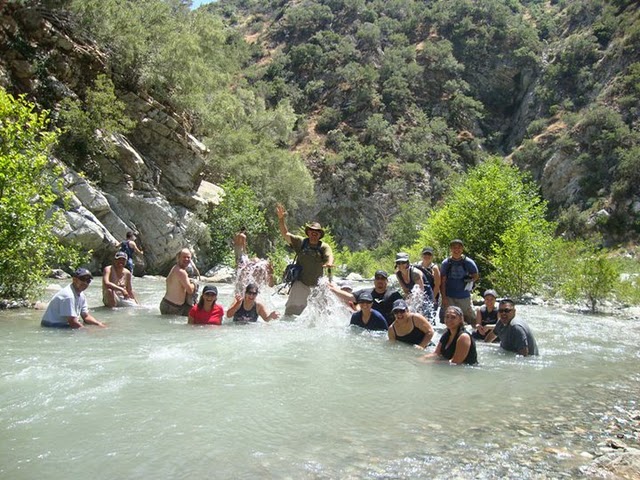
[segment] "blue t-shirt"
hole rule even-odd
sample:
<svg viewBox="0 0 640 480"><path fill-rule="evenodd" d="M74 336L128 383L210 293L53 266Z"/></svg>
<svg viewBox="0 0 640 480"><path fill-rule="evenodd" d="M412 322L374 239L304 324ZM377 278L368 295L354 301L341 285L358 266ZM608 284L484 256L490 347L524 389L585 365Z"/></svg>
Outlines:
<svg viewBox="0 0 640 480"><path fill-rule="evenodd" d="M454 260L450 257L444 260L441 267L441 275L446 277L445 291L446 297L457 298L469 298L471 292L465 289L465 282L464 277L470 275L478 273L478 269L474 261L470 258L466 256L458 260Z"/></svg>
<svg viewBox="0 0 640 480"><path fill-rule="evenodd" d="M382 331L388 331L388 326L387 322L384 317L381 313L377 311L372 309L371 312L371 316L366 324L364 324L362 319L363 315L362 311L360 311L353 313L351 319L350 324L369 330Z"/></svg>

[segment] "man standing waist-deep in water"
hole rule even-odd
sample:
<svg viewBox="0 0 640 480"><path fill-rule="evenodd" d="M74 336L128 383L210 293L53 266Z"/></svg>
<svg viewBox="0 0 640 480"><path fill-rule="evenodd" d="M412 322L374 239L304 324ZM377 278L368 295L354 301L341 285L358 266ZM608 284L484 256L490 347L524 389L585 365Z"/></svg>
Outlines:
<svg viewBox="0 0 640 480"><path fill-rule="evenodd" d="M321 241L324 231L319 223L314 222L306 226L305 231L307 238L291 234L288 230L285 221L286 212L283 206L279 204L275 208L279 221L280 232L285 240L294 250L297 256L296 263L302 267L300 278L293 283L289 295L285 309L285 315L300 314L306 308L308 298L311 292L311 288L316 286L320 277L322 277L324 267L329 268L333 266L333 255L330 245Z"/></svg>
<svg viewBox="0 0 640 480"><path fill-rule="evenodd" d="M176 262L166 279L166 293L160 304L160 312L163 314L188 316L193 303L186 300L192 298L194 293L197 292L197 285L194 280L190 279L187 270L191 263L192 255L190 250L186 248L179 252Z"/></svg>

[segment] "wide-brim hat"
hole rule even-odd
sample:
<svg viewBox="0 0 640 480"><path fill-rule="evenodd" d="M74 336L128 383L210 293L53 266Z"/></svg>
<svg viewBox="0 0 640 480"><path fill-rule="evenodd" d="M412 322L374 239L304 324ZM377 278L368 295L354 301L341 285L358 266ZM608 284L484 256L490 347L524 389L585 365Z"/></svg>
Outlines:
<svg viewBox="0 0 640 480"><path fill-rule="evenodd" d="M316 222L312 222L312 223L306 225L305 228L305 233L308 237L308 231L311 230L319 231L320 233L320 239L324 236L325 232L320 223Z"/></svg>

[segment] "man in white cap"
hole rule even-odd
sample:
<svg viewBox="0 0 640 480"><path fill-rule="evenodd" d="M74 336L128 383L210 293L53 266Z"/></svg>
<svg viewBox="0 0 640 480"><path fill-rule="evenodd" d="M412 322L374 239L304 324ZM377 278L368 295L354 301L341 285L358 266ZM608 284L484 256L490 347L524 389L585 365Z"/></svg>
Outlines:
<svg viewBox="0 0 640 480"><path fill-rule="evenodd" d="M108 307L112 308L117 307L128 307L138 305L132 287L132 274L126 267L128 259L127 254L122 251L118 251L115 255L113 264L104 268L102 282L103 304Z"/></svg>
<svg viewBox="0 0 640 480"><path fill-rule="evenodd" d="M70 328L77 329L82 328L86 325L95 325L101 327L106 327L103 323L94 318L89 312L85 297L83 292L88 288L93 278L91 272L84 268L78 268L73 274L72 279L72 283L55 294L49 303L41 321L41 326L53 328Z"/></svg>

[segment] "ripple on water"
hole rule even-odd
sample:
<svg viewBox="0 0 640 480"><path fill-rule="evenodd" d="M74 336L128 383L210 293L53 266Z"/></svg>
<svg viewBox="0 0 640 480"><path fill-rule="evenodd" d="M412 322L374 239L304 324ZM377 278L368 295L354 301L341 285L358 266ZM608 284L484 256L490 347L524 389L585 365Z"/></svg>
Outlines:
<svg viewBox="0 0 640 480"><path fill-rule="evenodd" d="M303 316L265 324L243 325L226 324L219 328L192 328L184 319L161 317L156 308L98 312L110 325L105 331L45 332L37 328L38 315L0 323L7 332L4 352L0 352L0 422L8 446L0 454L0 471L5 478L50 478L60 471L69 479L99 476L108 457L108 478L206 478L214 470L217 478L559 478L576 474L613 425L624 425L615 407L629 408L638 395L638 329L617 318L569 314L543 307L519 307L518 312L534 330L542 354L536 358L521 358L484 343L478 346L480 366L460 368L419 362L420 352L404 345L387 343L385 335L349 329L347 311L324 292L319 292ZM157 305L163 283L145 285L141 278L146 304ZM225 307L231 303L233 286L220 286L220 300ZM282 312L284 299L275 295L268 300Z"/></svg>

